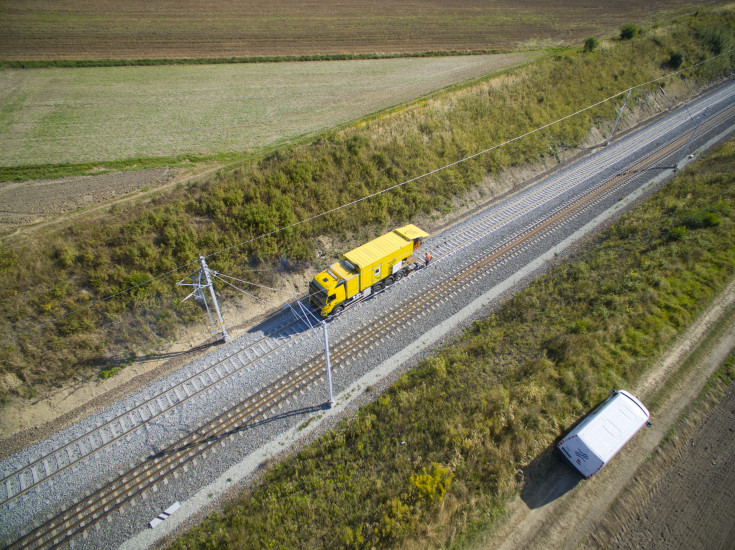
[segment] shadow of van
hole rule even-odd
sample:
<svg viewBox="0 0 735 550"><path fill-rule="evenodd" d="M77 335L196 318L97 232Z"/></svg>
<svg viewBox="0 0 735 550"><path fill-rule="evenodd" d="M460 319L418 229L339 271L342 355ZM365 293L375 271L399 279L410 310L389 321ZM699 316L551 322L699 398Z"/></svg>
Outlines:
<svg viewBox="0 0 735 550"><path fill-rule="evenodd" d="M556 448L557 440L548 447L538 456L531 461L522 471L524 481L520 496L524 503L531 509L541 508L566 494L575 488L584 478L578 471L564 460Z"/></svg>
<svg viewBox="0 0 735 550"><path fill-rule="evenodd" d="M607 396L593 408L584 415L579 418L570 426L548 447L522 470L524 483L521 493L521 498L530 509L540 508L556 500L576 487L579 482L586 478L562 456L556 445L561 441L563 437L606 403L609 397Z"/></svg>

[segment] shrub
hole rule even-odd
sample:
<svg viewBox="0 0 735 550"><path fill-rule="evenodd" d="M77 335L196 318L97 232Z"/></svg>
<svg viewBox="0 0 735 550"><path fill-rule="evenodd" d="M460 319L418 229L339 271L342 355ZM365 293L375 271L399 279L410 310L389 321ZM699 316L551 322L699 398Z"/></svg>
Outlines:
<svg viewBox="0 0 735 550"><path fill-rule="evenodd" d="M695 211L697 212L692 212L685 215L682 221L684 226L689 229L697 229L717 226L721 224L721 218L714 213L709 211Z"/></svg>
<svg viewBox="0 0 735 550"><path fill-rule="evenodd" d="M679 241L683 240L686 236L688 231L686 226L680 225L669 230L667 234L667 240L672 241Z"/></svg>
<svg viewBox="0 0 735 550"><path fill-rule="evenodd" d="M425 467L422 474L412 475L410 478L411 483L415 488L421 500L425 502L441 501L449 487L453 478L453 475L448 468L443 467L434 462L432 465L432 471L428 473Z"/></svg>
<svg viewBox="0 0 735 550"><path fill-rule="evenodd" d="M586 39L584 43L584 49L583 47L584 52L592 52L598 48L599 44L599 38L592 36Z"/></svg>
<svg viewBox="0 0 735 550"><path fill-rule="evenodd" d="M669 58L665 63L664 66L672 69L676 69L680 68L683 63L684 59L684 55L680 50L671 54Z"/></svg>
<svg viewBox="0 0 735 550"><path fill-rule="evenodd" d="M697 30L697 36L713 54L718 55L730 48L731 38L727 30L719 26L710 26Z"/></svg>
<svg viewBox="0 0 735 550"><path fill-rule="evenodd" d="M120 369L120 367L115 367L111 369L102 370L98 375L100 379L105 380L110 378L114 376L119 373Z"/></svg>
<svg viewBox="0 0 735 550"><path fill-rule="evenodd" d="M641 30L639 26L633 23L629 23L622 26L620 32L620 40L627 40L635 38L639 33L640 35Z"/></svg>

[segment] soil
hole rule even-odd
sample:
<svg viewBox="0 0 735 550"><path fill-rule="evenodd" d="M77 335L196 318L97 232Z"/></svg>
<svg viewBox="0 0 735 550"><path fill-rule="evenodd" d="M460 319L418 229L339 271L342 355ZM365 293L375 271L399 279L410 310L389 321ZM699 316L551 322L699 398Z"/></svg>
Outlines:
<svg viewBox="0 0 735 550"><path fill-rule="evenodd" d="M525 480L519 496L510 505L503 525L478 543L477 548L517 549L522 548L575 548L582 546L637 548L734 548L735 490L735 439L735 385L731 385L719 408L704 423L680 458L663 468L652 466L648 459L675 425L687 406L696 398L708 378L722 363L735 346L735 333L729 327L695 359L695 365L677 382L652 418L653 426L640 432L601 472L589 480L585 480L557 456L552 447L524 472ZM680 368L714 325L735 302L734 280L646 377L630 390L645 403L655 395L666 377ZM628 490L637 484L641 485L624 507L623 519L609 517L611 506ZM608 525L609 536L599 536L598 532L605 519L613 525Z"/></svg>
<svg viewBox="0 0 735 550"><path fill-rule="evenodd" d="M392 0L323 2L315 0L272 0L268 2L249 0L221 0L217 2L192 2L129 0L123 10L116 0L67 0L62 4L48 0L4 0L0 5L0 57L7 60L218 58L249 56L289 56L363 53L486 50L503 51L570 44L581 45L586 37L617 35L622 24L683 15L696 9L690 0L649 0L645 2L626 0L549 2L545 0L458 0L451 2L420 0L397 2Z"/></svg>
<svg viewBox="0 0 735 550"><path fill-rule="evenodd" d="M0 235L10 236L35 230L53 223L67 222L80 215L86 215L121 202L143 198L147 195L159 192L179 184L201 179L221 168L221 165L208 165L204 164L193 170L176 170L168 167L44 180L29 180L21 182L0 182Z"/></svg>
<svg viewBox="0 0 735 550"><path fill-rule="evenodd" d="M639 548L667 550L677 548L735 549L735 383L729 387L716 410L703 422L699 430L685 442L683 450L666 470L661 472L654 483L645 483L637 487L638 500L628 507L628 521L619 523L612 537L595 541L595 547L633 549Z"/></svg>

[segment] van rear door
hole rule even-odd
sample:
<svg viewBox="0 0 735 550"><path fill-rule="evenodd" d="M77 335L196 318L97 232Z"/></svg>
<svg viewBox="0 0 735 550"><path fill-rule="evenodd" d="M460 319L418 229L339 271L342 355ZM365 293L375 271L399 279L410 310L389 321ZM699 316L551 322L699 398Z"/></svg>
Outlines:
<svg viewBox="0 0 735 550"><path fill-rule="evenodd" d="M579 436L575 434L567 437L558 444L559 449L566 460L573 466L581 472L587 479L597 472L604 466L604 462L591 450Z"/></svg>

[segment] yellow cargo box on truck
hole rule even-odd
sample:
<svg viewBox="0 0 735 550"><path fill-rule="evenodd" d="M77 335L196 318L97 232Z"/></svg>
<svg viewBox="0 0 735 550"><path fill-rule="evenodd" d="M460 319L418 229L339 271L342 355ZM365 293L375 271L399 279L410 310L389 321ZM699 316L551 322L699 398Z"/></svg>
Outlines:
<svg viewBox="0 0 735 550"><path fill-rule="evenodd" d="M309 286L309 303L325 317L331 313L338 313L346 306L370 295L399 280L419 266L419 260L413 254L421 245L423 238L430 236L415 225L407 225L375 239L343 255L343 259L317 275Z"/></svg>

